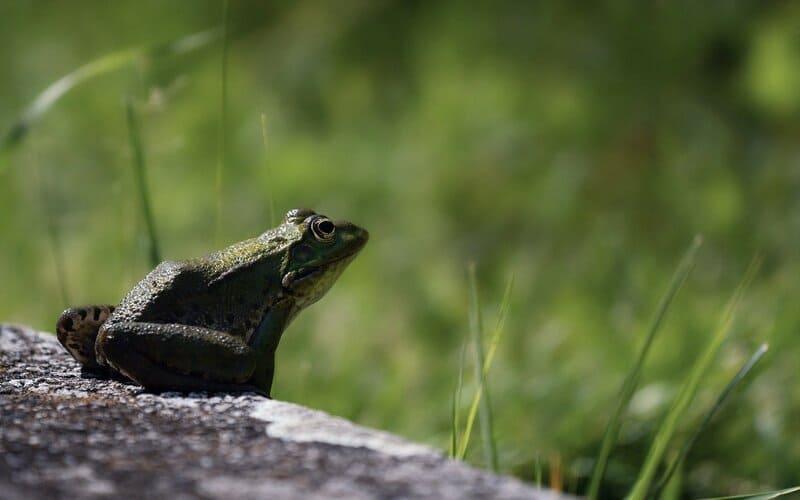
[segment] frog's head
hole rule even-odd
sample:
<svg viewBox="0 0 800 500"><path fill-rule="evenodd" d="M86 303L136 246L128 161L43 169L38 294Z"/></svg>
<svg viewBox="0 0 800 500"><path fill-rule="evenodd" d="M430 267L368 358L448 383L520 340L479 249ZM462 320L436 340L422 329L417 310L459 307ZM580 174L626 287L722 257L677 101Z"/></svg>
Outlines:
<svg viewBox="0 0 800 500"><path fill-rule="evenodd" d="M294 209L287 212L284 224L296 227L298 236L296 241L291 245L281 284L287 293L295 298L296 304L300 308L305 307L317 301L324 295L355 256L365 245L369 236L366 230L348 222L342 221L332 221L326 217L308 209Z"/></svg>

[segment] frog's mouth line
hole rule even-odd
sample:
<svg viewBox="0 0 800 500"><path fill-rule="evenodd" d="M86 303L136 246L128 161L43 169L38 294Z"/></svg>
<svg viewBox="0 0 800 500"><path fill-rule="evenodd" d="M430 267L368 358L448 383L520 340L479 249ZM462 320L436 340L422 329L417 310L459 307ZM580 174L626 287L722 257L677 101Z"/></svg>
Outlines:
<svg viewBox="0 0 800 500"><path fill-rule="evenodd" d="M282 286L285 288L290 289L299 283L325 272L325 271L333 266L339 265L353 258L357 252L354 252L318 266L310 266L306 268L287 273L282 280Z"/></svg>
<svg viewBox="0 0 800 500"><path fill-rule="evenodd" d="M283 286L288 288L293 284L297 283L306 279L312 276L322 270L324 266L313 266L300 270L291 272L286 275L283 280Z"/></svg>

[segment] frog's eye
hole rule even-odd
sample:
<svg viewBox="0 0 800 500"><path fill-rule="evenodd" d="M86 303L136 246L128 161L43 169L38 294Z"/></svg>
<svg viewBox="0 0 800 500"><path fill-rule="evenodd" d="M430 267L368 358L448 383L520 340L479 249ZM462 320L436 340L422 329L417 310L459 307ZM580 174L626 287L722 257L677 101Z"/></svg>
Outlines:
<svg viewBox="0 0 800 500"><path fill-rule="evenodd" d="M328 219L320 216L321 217L316 217L311 221L310 225L312 233L317 240L324 242L329 242L333 240L335 231L335 224Z"/></svg>

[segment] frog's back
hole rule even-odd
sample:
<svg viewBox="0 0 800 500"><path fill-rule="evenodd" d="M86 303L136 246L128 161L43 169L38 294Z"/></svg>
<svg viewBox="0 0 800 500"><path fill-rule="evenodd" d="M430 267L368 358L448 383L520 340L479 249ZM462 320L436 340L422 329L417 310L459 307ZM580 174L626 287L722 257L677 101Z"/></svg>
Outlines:
<svg viewBox="0 0 800 500"><path fill-rule="evenodd" d="M247 337L260 322L270 305L280 294L280 269L282 252L288 243L284 240L278 245L279 238L257 238L234 244L223 250L200 258L183 261L167 261L160 264L128 292L111 318L111 322L125 321L159 323L174 323L222 331L238 336Z"/></svg>
<svg viewBox="0 0 800 500"><path fill-rule="evenodd" d="M111 321L148 321L156 318L162 321L169 321L174 311L173 307L176 303L175 291L196 288L201 280L202 280L194 266L187 262L171 261L165 261L160 264L131 289L122 300L112 316Z"/></svg>

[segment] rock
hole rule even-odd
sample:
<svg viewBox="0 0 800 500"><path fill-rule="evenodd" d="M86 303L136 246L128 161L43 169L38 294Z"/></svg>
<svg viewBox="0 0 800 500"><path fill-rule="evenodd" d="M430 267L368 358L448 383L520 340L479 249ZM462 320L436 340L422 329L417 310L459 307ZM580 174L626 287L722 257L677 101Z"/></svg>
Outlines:
<svg viewBox="0 0 800 500"><path fill-rule="evenodd" d="M153 498L309 498L444 498L550 499L563 498L550 491L537 489L512 478L497 476L445 458L437 450L297 405L268 399L256 395L144 393L140 387L122 381L99 379L83 373L52 336L23 327L0 324L0 495L3 499L148 497Z"/></svg>

